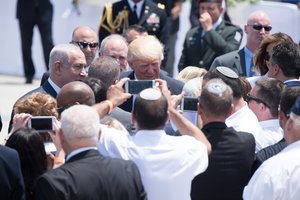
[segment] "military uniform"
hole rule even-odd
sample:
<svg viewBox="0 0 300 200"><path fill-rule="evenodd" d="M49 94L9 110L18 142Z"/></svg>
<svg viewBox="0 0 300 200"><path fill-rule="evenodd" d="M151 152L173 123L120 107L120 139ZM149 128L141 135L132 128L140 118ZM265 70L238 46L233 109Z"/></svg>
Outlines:
<svg viewBox="0 0 300 200"><path fill-rule="evenodd" d="M167 23L167 16L163 5L159 4L159 6L149 0L145 0L142 6L142 9L140 17L137 21L135 18L135 16L131 9L127 0L122 0L117 2L116 2L111 5L107 5L104 10L101 19L99 30L99 40L100 42L107 36L114 33L122 34L126 30L128 26L135 24L141 25L141 26L145 27L150 35L155 35L161 42L165 44L168 35L166 23ZM110 16L112 20L109 21Z"/></svg>
<svg viewBox="0 0 300 200"><path fill-rule="evenodd" d="M214 30L209 31L202 36L203 29L200 25L189 30L187 34L185 39L181 57L179 62L178 69L180 71L184 68L188 66L197 66L201 68L209 69L213 61L216 57L224 54L238 49L240 45L243 33L242 29L226 21L222 20L219 26Z"/></svg>

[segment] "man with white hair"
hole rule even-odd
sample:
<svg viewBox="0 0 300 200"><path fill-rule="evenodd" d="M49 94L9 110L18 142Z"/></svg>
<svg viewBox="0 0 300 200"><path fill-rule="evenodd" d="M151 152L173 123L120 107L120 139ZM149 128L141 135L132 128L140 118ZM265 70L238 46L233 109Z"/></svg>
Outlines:
<svg viewBox="0 0 300 200"><path fill-rule="evenodd" d="M278 154L270 158L263 163L257 170L244 190L243 197L244 200L253 199L257 200L270 199L299 199L300 195L300 186L299 182L300 176L300 156L299 158L300 150L300 98L299 96L291 109L291 113L285 125L284 130L284 137L287 144L287 147Z"/></svg>
<svg viewBox="0 0 300 200"><path fill-rule="evenodd" d="M65 164L42 175L37 181L35 192L35 199L53 200L54 199L101 199L105 200L110 199L126 199L130 200L135 199L146 199L146 194L142 185L139 172L136 166L133 162L110 158L102 156L98 151L96 146L99 136L100 131L99 126L99 117L96 111L91 107L84 105L75 105L64 111L61 117L61 127L56 133L60 140L62 147L66 154L66 160Z"/></svg>
<svg viewBox="0 0 300 200"><path fill-rule="evenodd" d="M57 95L62 87L69 82L81 80L88 75L87 74L84 69L86 65L85 55L83 53L80 48L73 44L58 44L51 50L49 58L49 63L50 77L39 87L25 94L23 97L28 96L34 93L39 92L51 95L52 97L56 98ZM14 113L12 112L9 130L10 130Z"/></svg>
<svg viewBox="0 0 300 200"><path fill-rule="evenodd" d="M176 95L181 93L183 87L183 83L168 76L161 72L161 63L164 57L163 54L163 46L158 39L154 36L143 36L139 37L130 43L128 53L127 59L129 64L133 71L123 72L120 76L121 78L126 77L130 78L132 80L152 80L159 79L166 80L168 87L172 94L176 94ZM125 111L131 112L132 108L132 98L120 106Z"/></svg>
<svg viewBox="0 0 300 200"><path fill-rule="evenodd" d="M128 66L127 60L128 48L128 44L125 38L120 35L116 34L112 34L103 39L100 46L99 52L99 56L109 56L115 58L118 62L120 66L120 71L122 72L127 70Z"/></svg>

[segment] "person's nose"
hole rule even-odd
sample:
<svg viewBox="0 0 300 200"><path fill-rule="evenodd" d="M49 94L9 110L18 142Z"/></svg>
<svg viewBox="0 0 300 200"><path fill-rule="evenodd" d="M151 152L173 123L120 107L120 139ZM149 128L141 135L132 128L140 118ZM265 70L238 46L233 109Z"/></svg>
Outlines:
<svg viewBox="0 0 300 200"><path fill-rule="evenodd" d="M79 75L82 77L87 77L88 74L87 73L84 68L83 68Z"/></svg>

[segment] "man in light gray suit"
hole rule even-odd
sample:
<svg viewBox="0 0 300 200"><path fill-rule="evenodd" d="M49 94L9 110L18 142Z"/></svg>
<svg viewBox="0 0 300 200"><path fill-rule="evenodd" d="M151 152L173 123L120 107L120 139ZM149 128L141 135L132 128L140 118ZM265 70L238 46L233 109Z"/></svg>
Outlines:
<svg viewBox="0 0 300 200"><path fill-rule="evenodd" d="M244 30L247 35L247 39L246 46L239 50L230 52L221 56L215 58L210 68L210 70L214 69L219 66L225 66L233 70L240 76L250 77L254 75L252 70L253 64L252 60L254 52L259 46L261 42L265 36L269 35L272 28L270 25L270 21L268 16L264 12L260 11L253 11L248 17L247 23L244 27Z"/></svg>

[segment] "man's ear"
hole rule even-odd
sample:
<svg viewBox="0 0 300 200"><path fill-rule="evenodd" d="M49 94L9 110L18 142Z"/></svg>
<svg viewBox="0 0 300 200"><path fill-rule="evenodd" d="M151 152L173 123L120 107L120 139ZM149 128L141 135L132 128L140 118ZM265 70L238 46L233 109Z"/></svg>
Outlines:
<svg viewBox="0 0 300 200"><path fill-rule="evenodd" d="M280 68L278 64L275 64L274 66L274 70L272 71L274 71L273 75L277 76L279 73L281 69Z"/></svg>
<svg viewBox="0 0 300 200"><path fill-rule="evenodd" d="M65 140L63 132L61 128L59 128L57 132L58 135L56 136L58 136L62 146L63 146L63 145L65 142Z"/></svg>
<svg viewBox="0 0 300 200"><path fill-rule="evenodd" d="M199 102L198 105L198 115L200 115L200 117L203 113L203 107Z"/></svg>
<svg viewBox="0 0 300 200"><path fill-rule="evenodd" d="M62 73L60 73L61 71L61 62L59 61L55 61L54 64L54 70L55 74L59 74L58 75Z"/></svg>
<svg viewBox="0 0 300 200"><path fill-rule="evenodd" d="M233 112L234 108L234 105L232 103L231 106L226 116L226 118L230 116Z"/></svg>

